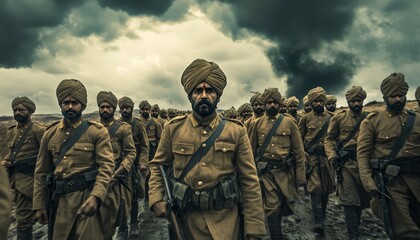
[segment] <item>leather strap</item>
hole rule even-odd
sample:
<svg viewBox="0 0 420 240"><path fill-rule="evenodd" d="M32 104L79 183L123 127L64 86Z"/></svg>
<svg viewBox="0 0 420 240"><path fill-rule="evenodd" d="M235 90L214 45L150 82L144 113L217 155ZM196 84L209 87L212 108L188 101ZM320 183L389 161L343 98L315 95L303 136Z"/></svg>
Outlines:
<svg viewBox="0 0 420 240"><path fill-rule="evenodd" d="M358 120L350 134L347 138L342 140L337 143L340 148L341 148L349 141L355 136L359 129L362 121L366 118L367 114L368 113L364 113L360 116L362 117Z"/></svg>
<svg viewBox="0 0 420 240"><path fill-rule="evenodd" d="M257 159L256 160L258 164L259 159L261 159L262 158L265 151L274 134L281 123L284 117L284 114L280 114L280 115L277 119L268 133L264 141L259 150L255 159Z"/></svg>
<svg viewBox="0 0 420 240"><path fill-rule="evenodd" d="M409 136L412 129L414 125L416 114L410 111L408 111L407 119L401 131L401 133L398 138L395 142L391 152L389 160L391 161L395 160L396 157L399 152L405 144L406 141Z"/></svg>
<svg viewBox="0 0 420 240"><path fill-rule="evenodd" d="M328 128L331 117L332 116L328 116L325 121L321 128L317 133L315 136L309 143L305 144L305 150L306 152L312 148L314 144L318 142L326 132Z"/></svg>
<svg viewBox="0 0 420 240"><path fill-rule="evenodd" d="M21 136L21 137L13 148L11 152L10 161L11 162L13 163L15 160L16 155L18 154L25 141L29 134L29 133L33 126L33 122L30 122L25 130Z"/></svg>

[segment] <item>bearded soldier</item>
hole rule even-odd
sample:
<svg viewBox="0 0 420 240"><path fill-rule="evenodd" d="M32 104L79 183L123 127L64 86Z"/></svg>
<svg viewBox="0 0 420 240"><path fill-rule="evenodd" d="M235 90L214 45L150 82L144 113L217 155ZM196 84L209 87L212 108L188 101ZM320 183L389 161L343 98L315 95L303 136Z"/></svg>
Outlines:
<svg viewBox="0 0 420 240"><path fill-rule="evenodd" d="M264 217L259 184L254 161L245 127L237 120L221 118L216 112L216 108L227 82L225 75L216 63L211 62L201 59L196 59L186 68L180 80L192 105L193 114L181 116L170 121L165 128L156 155L149 165L151 171L149 204L157 216L166 216L166 202L164 202L164 189L161 170L157 166L161 164L172 168L175 181L173 195L177 196L177 202L183 216L181 220L185 235L185 239L239 239L240 232L244 231L248 239L254 239L265 236ZM244 230L240 228L240 221L238 209L239 193L242 200L244 216ZM190 164L186 171L186 163L198 149L206 150L205 154L195 153L197 157L190 161L194 166Z"/></svg>
<svg viewBox="0 0 420 240"><path fill-rule="evenodd" d="M146 130L149 142L149 161L153 158L160 140L160 139L162 132L162 127L160 123L154 118L150 116L150 111L151 107L150 103L146 100L144 100L140 102L139 107L141 116L139 118L142 123L146 126Z"/></svg>
<svg viewBox="0 0 420 240"><path fill-rule="evenodd" d="M346 92L346 99L348 103L349 109L339 111L333 116L329 125L327 136L324 143L325 151L330 162L336 163L336 171L337 177L339 202L344 208L345 218L349 239L359 239L359 229L361 209L369 207L369 194L363 188L358 171L356 154L357 142L356 140L359 132L359 128L362 120L366 117L367 113L363 111L363 101L366 97L366 93L360 86L354 87Z"/></svg>
<svg viewBox="0 0 420 240"><path fill-rule="evenodd" d="M304 110L302 114L302 116L312 111L311 103L308 100L308 95L306 95L303 99L304 109L302 110Z"/></svg>
<svg viewBox="0 0 420 240"><path fill-rule="evenodd" d="M334 113L336 111L336 107L337 99L334 95L327 95L326 102L325 101L325 106L326 110L327 110L332 113Z"/></svg>
<svg viewBox="0 0 420 240"><path fill-rule="evenodd" d="M121 115L121 121L129 124L131 127L134 142L136 150L136 157L134 161L131 173L130 183L132 192L132 197L130 217L130 236L135 236L139 234L138 221L137 217L138 215L138 200L145 197L145 193L144 184L140 184L145 181L147 166L149 159L149 141L147 136L146 127L138 118L133 118L134 102L128 97L123 96L118 102ZM127 239L128 229L128 225L126 219L122 219L121 225L118 230L117 239Z"/></svg>
<svg viewBox="0 0 420 240"><path fill-rule="evenodd" d="M258 92L255 92L253 96L250 99L250 104L252 105L253 109L253 113L252 117L245 121L245 125L248 130L250 123L251 122L260 117L264 114L265 110L265 105L262 100L262 94Z"/></svg>
<svg viewBox="0 0 420 240"><path fill-rule="evenodd" d="M415 112L419 112L420 114L420 86L418 86L415 93L415 97L417 101L418 105L418 107L414 109Z"/></svg>
<svg viewBox="0 0 420 240"><path fill-rule="evenodd" d="M238 108L239 120L243 123L247 120L252 117L252 113L253 111L252 107L250 103L244 103Z"/></svg>
<svg viewBox="0 0 420 240"><path fill-rule="evenodd" d="M154 104L151 106L150 113L151 117L155 118L156 119L157 119L159 115L160 109L158 105L159 104Z"/></svg>
<svg viewBox="0 0 420 240"><path fill-rule="evenodd" d="M232 107L224 112L224 116L227 118L233 119L237 119L238 115L238 113L236 109L232 106Z"/></svg>
<svg viewBox="0 0 420 240"><path fill-rule="evenodd" d="M326 157L324 146L324 140L332 114L324 109L326 98L326 93L324 89L320 87L316 87L308 92L308 100L311 104L313 111L303 116L299 123L299 129L303 139L305 150L308 156L308 167L307 178L308 182L307 189L311 197L311 201L315 222L313 230L319 234L324 234L324 225L329 193L333 192L335 188L334 182L334 174L331 161L330 163Z"/></svg>
<svg viewBox="0 0 420 240"><path fill-rule="evenodd" d="M293 214L293 207L294 203L297 198L297 188L296 183L302 187L305 183L305 155L301 136L294 119L288 115L279 114L279 104L281 100L281 95L277 88L269 88L264 91L262 97L265 104L266 114L250 123L249 136L253 153L256 158L260 179L263 196L263 204L265 212L267 216L270 235L272 240L279 239L283 239L281 227L281 216L287 216Z"/></svg>
<svg viewBox="0 0 420 240"><path fill-rule="evenodd" d="M365 189L373 195L371 206L373 212L384 221L385 229L392 239L419 239L420 231L420 114L405 110L406 96L409 88L402 73L393 73L381 82L381 90L386 105L386 109L369 114L361 125L357 143L357 158L361 180Z"/></svg>
<svg viewBox="0 0 420 240"><path fill-rule="evenodd" d="M129 124L114 119L114 115L118 101L115 95L112 92L102 91L97 94L97 102L99 109L100 123L104 125L108 131L109 134L114 157L115 171L108 190L107 195L99 210L103 225L103 231L104 239L111 239L115 232L116 227L124 217L125 222L131 208L131 190L128 183L128 174L131 170L136 154L131 128Z"/></svg>
<svg viewBox="0 0 420 240"><path fill-rule="evenodd" d="M287 113L288 109L288 104L287 97L285 97L283 96L281 100L281 103L279 105L279 112L283 114L286 113Z"/></svg>
<svg viewBox="0 0 420 240"><path fill-rule="evenodd" d="M82 111L86 108L87 100L86 87L78 80L66 79L59 84L56 91L58 102L61 108L64 119L55 123L48 127L41 141L35 172L33 208L36 212L37 219L43 224L50 220L49 231L53 227L53 239L103 239L103 224L97 211L98 207L102 204L105 198L110 180L114 171L114 162L109 134L102 124L96 122L83 120ZM57 205L55 217L52 216L53 208L46 210L47 192L53 192L53 205ZM46 188L45 184L48 174L53 174L53 178L48 177L48 182L53 181Z"/></svg>
<svg viewBox="0 0 420 240"><path fill-rule="evenodd" d="M0 167L0 235L0 239L6 239L8 232L8 230L10 223L11 208L10 203L9 182L7 175L7 173L3 167Z"/></svg>
<svg viewBox="0 0 420 240"><path fill-rule="evenodd" d="M36 221L34 212L32 211L33 183L34 172L40 143L46 127L32 121L31 118L36 109L35 103L27 97L18 97L13 100L12 105L13 115L18 124L8 128L6 139L9 150L1 164L8 169L11 185L14 190L15 195L14 199L16 204L17 239L32 239L32 226Z"/></svg>
<svg viewBox="0 0 420 240"><path fill-rule="evenodd" d="M299 100L294 96L293 96L287 99L288 106L287 104L288 113L294 118L294 119L297 125L299 123L300 119L300 117L298 113L297 112L299 104Z"/></svg>

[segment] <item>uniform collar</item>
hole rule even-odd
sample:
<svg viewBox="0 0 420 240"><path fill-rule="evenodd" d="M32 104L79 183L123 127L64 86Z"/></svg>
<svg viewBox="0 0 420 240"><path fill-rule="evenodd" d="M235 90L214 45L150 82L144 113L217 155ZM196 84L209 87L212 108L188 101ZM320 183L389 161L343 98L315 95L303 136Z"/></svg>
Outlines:
<svg viewBox="0 0 420 240"><path fill-rule="evenodd" d="M265 112L265 116L269 119L271 119L276 120L280 115L280 113L278 113L278 114L274 116L270 116L267 112Z"/></svg>
<svg viewBox="0 0 420 240"><path fill-rule="evenodd" d="M391 118L394 116L405 115L407 115L407 111L406 109L402 110L402 112L398 114L396 114L392 112L387 109L386 108L385 112L388 117Z"/></svg>
<svg viewBox="0 0 420 240"><path fill-rule="evenodd" d="M18 129L22 128L26 129L29 125L29 123L33 122L30 120L28 120L25 124L21 125L19 123L17 124L17 128L20 128Z"/></svg>
<svg viewBox="0 0 420 240"><path fill-rule="evenodd" d="M210 121L208 125L211 129L214 129L220 118L220 117L217 113L214 118L211 120ZM194 116L194 114L190 114L190 119L193 126L195 129L198 126L202 125L202 123L201 125Z"/></svg>
<svg viewBox="0 0 420 240"><path fill-rule="evenodd" d="M71 127L73 128L77 128L82 123L84 119L81 117L78 122L74 123ZM65 121L65 119L62 119L59 125L59 128L61 129L65 128L63 129L67 128Z"/></svg>
<svg viewBox="0 0 420 240"><path fill-rule="evenodd" d="M100 123L104 125L104 126L108 128L108 127L112 126L115 122L115 121L114 117L111 121L107 122L106 123L102 121L102 120L101 118Z"/></svg>

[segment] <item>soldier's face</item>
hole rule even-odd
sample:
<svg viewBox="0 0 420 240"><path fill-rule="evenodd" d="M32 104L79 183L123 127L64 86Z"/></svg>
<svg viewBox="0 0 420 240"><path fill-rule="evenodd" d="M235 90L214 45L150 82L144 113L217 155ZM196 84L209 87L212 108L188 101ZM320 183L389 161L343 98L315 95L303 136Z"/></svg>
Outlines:
<svg viewBox="0 0 420 240"><path fill-rule="evenodd" d="M332 104L326 104L325 108L329 111L332 112L334 112L336 109L336 104L334 103L330 103Z"/></svg>
<svg viewBox="0 0 420 240"><path fill-rule="evenodd" d="M293 105L289 105L288 109L289 113L295 115L297 112L297 105L291 104Z"/></svg>
<svg viewBox="0 0 420 240"><path fill-rule="evenodd" d="M166 119L167 117L167 113L165 112L161 112L160 115L161 118Z"/></svg>
<svg viewBox="0 0 420 240"><path fill-rule="evenodd" d="M61 103L61 107L63 116L67 119L71 121L78 119L81 116L82 112L82 104L76 99L70 96L66 97Z"/></svg>
<svg viewBox="0 0 420 240"><path fill-rule="evenodd" d="M242 116L244 120L245 121L251 117L252 116L252 112L250 111L245 111L242 115Z"/></svg>
<svg viewBox="0 0 420 240"><path fill-rule="evenodd" d="M99 107L99 113L102 119L106 120L110 119L114 116L115 110L110 104L106 102L102 102Z"/></svg>
<svg viewBox="0 0 420 240"><path fill-rule="evenodd" d="M388 108L394 111L396 111L398 112L404 109L406 101L406 95L395 95L387 97L386 96L385 100Z"/></svg>
<svg viewBox="0 0 420 240"><path fill-rule="evenodd" d="M22 104L18 104L15 108L13 108L14 119L18 122L21 123L25 123L29 118L32 113L23 105Z"/></svg>
<svg viewBox="0 0 420 240"><path fill-rule="evenodd" d="M148 108L143 108L143 110L142 108L140 112L141 114L144 118L148 118L150 115L150 109Z"/></svg>
<svg viewBox="0 0 420 240"><path fill-rule="evenodd" d="M308 104L306 105L304 105L304 110L307 114L308 113L312 111L312 107Z"/></svg>
<svg viewBox="0 0 420 240"><path fill-rule="evenodd" d="M123 106L120 108L120 112L121 116L123 116L125 118L131 118L132 114L132 109L133 111L132 107L128 106Z"/></svg>
<svg viewBox="0 0 420 240"><path fill-rule="evenodd" d="M253 109L255 113L259 115L263 113L265 111L265 107L264 103L258 102L257 101L253 103Z"/></svg>
<svg viewBox="0 0 420 240"><path fill-rule="evenodd" d="M215 90L212 86L207 83L203 82L203 83L198 84L191 94L190 101L192 105L193 110L199 115L204 117L210 115L214 112L217 107L218 98L217 94Z"/></svg>
<svg viewBox="0 0 420 240"><path fill-rule="evenodd" d="M348 105L351 110L356 113L360 113L362 111L363 105L363 100L360 98L357 98L353 99L354 100L348 102Z"/></svg>
<svg viewBox="0 0 420 240"><path fill-rule="evenodd" d="M152 117L157 118L159 114L159 112L155 110L152 110L151 113Z"/></svg>
<svg viewBox="0 0 420 240"><path fill-rule="evenodd" d="M286 113L287 111L287 106L282 104L281 106L280 104L279 111L281 113Z"/></svg>
<svg viewBox="0 0 420 240"><path fill-rule="evenodd" d="M266 111L270 116L274 116L278 114L279 110L279 108L280 104L275 101L275 100L271 98L269 99L268 99L265 105Z"/></svg>
<svg viewBox="0 0 420 240"><path fill-rule="evenodd" d="M324 111L325 101L319 98L318 98L314 100L311 104L313 110L318 113L322 113Z"/></svg>

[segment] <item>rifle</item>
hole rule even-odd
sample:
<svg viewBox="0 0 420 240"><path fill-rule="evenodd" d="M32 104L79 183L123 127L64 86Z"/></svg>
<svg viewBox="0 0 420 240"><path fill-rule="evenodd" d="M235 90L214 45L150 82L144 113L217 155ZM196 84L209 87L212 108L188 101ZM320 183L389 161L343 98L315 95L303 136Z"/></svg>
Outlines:
<svg viewBox="0 0 420 240"><path fill-rule="evenodd" d="M342 169L343 169L345 163L349 156L349 152L342 149L342 144L338 144L341 142L337 142L334 147L335 151L336 151L338 156L338 160L336 163L336 175L337 181L338 183L342 183L343 179Z"/></svg>
<svg viewBox="0 0 420 240"><path fill-rule="evenodd" d="M175 201L173 198L169 181L165 170L163 165L159 164L158 164L164 181L165 191L165 192L167 196L167 218L170 224L169 228L173 230L173 231L174 232L170 231L170 235L174 233L177 240L183 240L185 239L183 229L177 211L176 212L177 206Z"/></svg>
<svg viewBox="0 0 420 240"><path fill-rule="evenodd" d="M55 178L53 174L54 173L51 173L47 175L46 182L47 195L46 202L48 217L48 240L52 240L53 238L53 233L56 214L56 212L58 205L58 199L54 193L55 183Z"/></svg>

